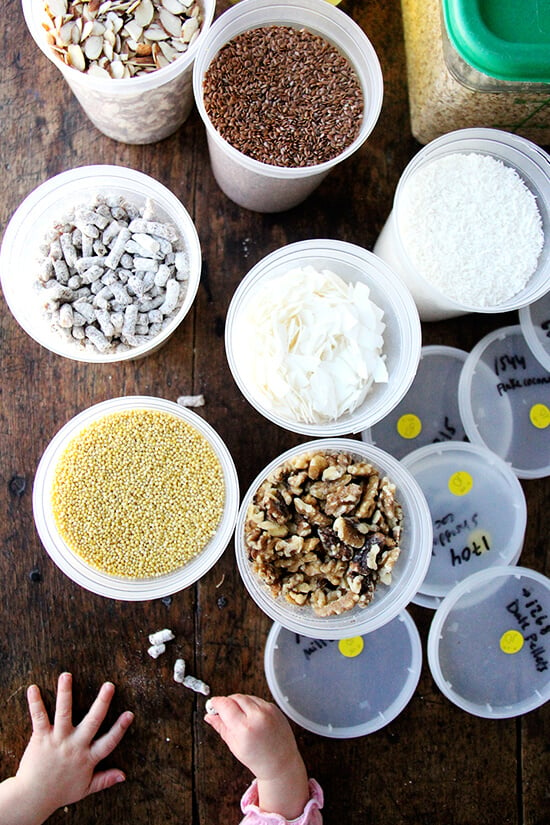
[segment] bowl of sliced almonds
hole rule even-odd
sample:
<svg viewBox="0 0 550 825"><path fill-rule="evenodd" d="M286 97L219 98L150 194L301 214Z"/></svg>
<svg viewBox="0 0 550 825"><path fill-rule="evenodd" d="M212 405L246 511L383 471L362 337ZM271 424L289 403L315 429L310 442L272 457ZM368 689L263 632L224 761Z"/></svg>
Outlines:
<svg viewBox="0 0 550 825"><path fill-rule="evenodd" d="M193 106L192 66L203 37L214 16L215 0L113 0L70 3L66 0L23 0L24 16L31 35L43 53L60 71L88 117L101 132L115 140L131 144L147 144L161 140L176 131L187 118Z"/></svg>
<svg viewBox="0 0 550 825"><path fill-rule="evenodd" d="M235 548L240 574L249 593L263 612L289 630L311 638L342 639L371 632L388 623L406 607L421 586L430 562L432 547L432 522L427 502L416 480L399 461L378 448L353 439L330 438L311 441L297 446L274 459L256 478L243 498L236 526Z"/></svg>

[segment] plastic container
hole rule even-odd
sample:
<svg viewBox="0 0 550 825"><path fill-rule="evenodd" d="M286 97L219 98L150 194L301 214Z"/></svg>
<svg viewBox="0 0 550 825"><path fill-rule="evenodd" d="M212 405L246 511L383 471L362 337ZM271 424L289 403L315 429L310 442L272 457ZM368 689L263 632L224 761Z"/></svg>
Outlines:
<svg viewBox="0 0 550 825"><path fill-rule="evenodd" d="M235 549L240 574L247 590L258 606L266 615L287 629L312 638L327 639L341 639L374 631L391 621L406 607L421 586L430 561L432 545L431 515L421 488L406 468L390 455L375 447L353 439L331 438L307 442L291 449L276 458L260 472L242 499L235 532ZM388 585L378 584L372 601L364 608L356 607L337 616L318 617L309 606L297 607L282 597L274 598L268 588L252 571L244 539L244 525L248 507L258 487L273 470L288 459L310 451L345 451L369 462L396 485L396 498L403 508L403 527L400 555L392 571L392 582Z"/></svg>
<svg viewBox="0 0 550 825"><path fill-rule="evenodd" d="M548 292L537 301L519 310L519 319L522 332L534 356L546 370L550 372L550 292Z"/></svg>
<svg viewBox="0 0 550 825"><path fill-rule="evenodd" d="M412 697L419 681L422 663L422 649L419 635L413 620L405 610L383 627L365 636L357 636L339 641L315 639L297 635L275 623L269 632L264 655L264 664L267 682L274 699L285 714L302 727L321 736L344 739L368 735L386 726L402 712Z"/></svg>
<svg viewBox="0 0 550 825"><path fill-rule="evenodd" d="M262 415L285 429L312 436L332 436L359 432L387 415L405 394L414 378L420 357L421 335L418 314L410 294L384 262L368 251L356 245L329 239L313 239L284 246L260 260L244 277L234 294L227 312L225 335L226 354L232 374L243 395ZM389 379L387 383L373 383L362 404L353 411L335 420L322 423L309 423L293 419L283 407L276 409L270 405L271 401L255 387L249 374L249 347L253 345L253 329L249 335L244 335L246 306L254 292L292 269L311 265L317 270L328 269L347 282L364 282L369 288L371 301L383 311L386 328L383 334L387 368Z"/></svg>
<svg viewBox="0 0 550 825"><path fill-rule="evenodd" d="M376 54L370 42L359 26L346 14L323 0L298 0L274 3L269 0L243 0L222 14L213 24L204 40L193 69L193 86L197 108L206 128L210 160L214 176L221 189L232 201L249 210L261 212L280 212L295 206L307 198L330 171L357 151L370 135L378 119L382 107L383 83L381 68ZM354 67L362 87L365 107L360 132L350 145L336 157L322 163L305 167L277 167L256 160L240 152L224 139L214 127L205 109L203 97L203 80L210 63L224 45L240 34L251 29L271 25L280 25L306 29L332 43L345 55Z"/></svg>
<svg viewBox="0 0 550 825"><path fill-rule="evenodd" d="M533 355L522 333L520 325L496 329L479 341L469 354L459 380L459 408L466 432L471 442L487 447L507 462L519 478L540 478L550 474L550 412L549 395L550 375Z"/></svg>
<svg viewBox="0 0 550 825"><path fill-rule="evenodd" d="M208 572L221 556L229 543L234 529L239 497L238 480L233 460L226 446L214 429L196 413L173 402L160 398L141 396L127 396L113 399L96 404L80 413L65 424L52 439L44 452L37 468L33 491L33 510L36 527L45 550L57 566L72 580L89 591L110 598L126 601L141 601L165 597L192 585ZM58 532L52 511L51 490L57 464L69 441L93 422L114 412L144 409L172 414L194 427L209 443L219 459L223 472L225 488L225 505L220 523L215 534L201 553L180 568L164 575L136 579L108 574L88 564L69 547Z"/></svg>
<svg viewBox="0 0 550 825"><path fill-rule="evenodd" d="M145 75L119 79L95 77L68 66L56 56L46 40L46 33L41 24L44 14L42 0L22 0L23 10L28 28L37 45L45 55L60 71L85 113L97 129L114 140L129 144L146 144L159 141L174 133L188 117L194 104L192 84L192 69L194 60L201 47L215 12L215 0L200 0L202 12L202 22L200 34L184 54L168 65Z"/></svg>
<svg viewBox="0 0 550 825"><path fill-rule="evenodd" d="M422 143L427 143L443 134L460 128L489 127L502 129L519 134L541 145L550 144L550 112L547 102L550 91L550 19L547 6L535 0L505 0L402 0L402 8L407 67L410 114L412 133Z"/></svg>
<svg viewBox="0 0 550 825"><path fill-rule="evenodd" d="M473 715L491 719L511 718L524 714L544 704L550 697L550 580L538 572L523 567L505 566L475 573L453 588L436 612L429 631L427 651L429 664L434 680L443 694L460 708Z"/></svg>
<svg viewBox="0 0 550 825"><path fill-rule="evenodd" d="M516 562L522 550L527 520L527 508L524 493L518 478L504 461L484 447L464 442L446 442L439 444L431 444L413 451L403 458L402 463L416 479L424 493L432 516L433 536L432 555L428 571L413 601L425 607L435 607L454 585L477 571Z"/></svg>
<svg viewBox="0 0 550 825"><path fill-rule="evenodd" d="M194 300L199 285L202 261L199 238L192 219L183 205L170 190L154 179L143 173L126 167L100 165L81 167L64 172L42 183L26 197L12 216L6 229L0 251L0 274L2 287L6 301L17 322L37 342L54 353L74 360L95 363L108 363L139 358L156 350L171 336L187 314ZM189 271L183 303L166 327L149 341L122 352L101 352L82 348L78 342L69 342L53 329L49 320L45 317L40 297L36 290L38 260L45 235L72 207L91 202L98 195L118 195L141 208L149 198L153 201L160 219L172 224L180 235L188 257Z"/></svg>
<svg viewBox="0 0 550 825"><path fill-rule="evenodd" d="M395 194L393 208L374 246L374 252L386 261L402 279L412 293L422 321L436 321L472 312L497 313L518 309L539 299L550 289L550 190L548 186L548 177L550 173L550 156L539 147L523 138L497 129L461 129L442 136L420 150L406 167L399 181ZM460 302L450 297L432 284L413 262L403 239L403 226L408 209L414 208L414 203L408 204L409 183L416 171L435 161L457 154L473 154L489 156L515 170L535 198L541 218L544 237L543 247L539 255L536 269L524 287L510 298L495 305L478 306ZM467 271L470 262L466 259L461 263ZM492 204L487 203L487 217L491 212ZM458 213L456 219L459 227L461 218Z"/></svg>
<svg viewBox="0 0 550 825"><path fill-rule="evenodd" d="M458 407L458 384L460 374L468 353L458 348L439 345L422 346L420 360L415 378L404 398L382 419L362 433L363 440L376 445L400 459L414 450L428 444L449 441L461 441L466 439Z"/></svg>

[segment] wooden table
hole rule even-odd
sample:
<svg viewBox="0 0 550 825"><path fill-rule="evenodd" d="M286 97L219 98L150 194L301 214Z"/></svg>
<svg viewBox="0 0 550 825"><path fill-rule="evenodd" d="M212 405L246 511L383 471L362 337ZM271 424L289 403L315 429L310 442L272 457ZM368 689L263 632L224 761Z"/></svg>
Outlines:
<svg viewBox="0 0 550 825"><path fill-rule="evenodd" d="M0 616L1 778L14 773L30 732L24 688L34 680L42 686L51 707L58 673L66 668L75 674L75 714L84 712L103 679L113 679L118 688L112 716L128 707L137 712L136 722L110 761L127 771L128 783L58 812L51 821L68 825L175 823L210 825L239 821L238 801L250 778L202 719L204 701L172 682L172 657L153 660L146 654L148 632L167 626L177 633L177 650L216 693L249 692L270 698L263 669L264 643L271 624L245 592L236 568L232 544L202 582L170 598L143 603L114 602L81 589L57 569L43 549L34 527L31 502L34 473L40 456L55 432L71 417L91 404L119 395L148 394L175 400L182 394L203 393L207 404L199 411L220 433L234 457L243 491L272 457L304 440L265 421L241 396L228 370L223 341L224 319L232 293L250 266L285 243L315 237L330 237L372 247L389 211L399 174L419 147L410 134L399 0L345 1L341 7L360 23L378 51L385 79L385 98L380 120L364 148L335 171L303 205L285 214L260 215L236 207L218 188L210 172L203 127L195 110L177 134L157 145L129 146L113 142L93 128L54 66L37 50L26 28L18 0L5 0L2 17L2 63L1 228L25 196L44 180L71 167L101 162L141 169L172 189L191 213L200 235L204 262L201 283L192 312L167 344L145 360L98 366L73 362L48 353L24 333L1 300L2 405L0 414L2 490L0 562L2 593ZM468 715L449 702L436 687L425 662L418 690L398 719L372 735L347 741L326 739L294 727L310 771L325 787L325 823L432 825L542 824L550 822L549 705L518 719L491 721ZM549 479L523 482L530 515L521 563L548 575ZM514 312L508 316L472 315L447 322L423 325L423 344L451 344L468 350L491 329L518 321ZM410 606L425 645L432 612ZM230 3L219 2L217 14Z"/></svg>

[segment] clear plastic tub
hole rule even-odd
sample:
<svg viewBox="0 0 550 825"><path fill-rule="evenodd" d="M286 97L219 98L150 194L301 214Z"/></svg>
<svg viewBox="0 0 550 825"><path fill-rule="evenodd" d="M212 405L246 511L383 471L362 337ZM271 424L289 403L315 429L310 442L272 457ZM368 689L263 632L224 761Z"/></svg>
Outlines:
<svg viewBox="0 0 550 825"><path fill-rule="evenodd" d="M174 133L188 117L194 104L192 81L192 69L195 58L202 45L214 15L216 0L200 0L203 20L200 34L187 51L182 56L171 63L146 75L119 79L96 77L79 71L60 60L46 41L46 33L41 24L44 14L42 0L22 0L23 10L28 28L37 45L44 54L60 71L85 113L97 129L114 140L129 144L146 144L159 141Z"/></svg>
<svg viewBox="0 0 550 825"><path fill-rule="evenodd" d="M485 446L509 463L519 478L540 478L550 474L550 410L549 397L550 374L534 356L523 335L519 324L494 330L478 342L467 357L459 382L459 407L466 432L471 442Z"/></svg>
<svg viewBox="0 0 550 825"><path fill-rule="evenodd" d="M458 382L467 354L463 349L439 345L422 346L417 373L405 397L383 418L362 433L363 440L376 445L400 459L414 450L430 443L466 440L458 405Z"/></svg>
<svg viewBox="0 0 550 825"><path fill-rule="evenodd" d="M307 442L291 449L274 459L256 478L242 499L235 531L235 549L240 574L247 590L258 606L265 614L288 630L313 638L326 639L341 639L374 631L391 621L409 604L421 585L429 565L432 548L432 523L428 506L419 484L401 463L380 449L357 440L341 438L330 438ZM372 601L364 608L356 607L337 616L318 617L309 606L299 607L290 603L282 595L275 599L268 588L252 571L244 538L244 526L248 507L258 487L272 471L288 459L312 451L344 451L370 463L382 474L387 476L396 486L395 496L403 508L403 526L400 555L392 572L392 582L388 585L378 584Z"/></svg>
<svg viewBox="0 0 550 825"><path fill-rule="evenodd" d="M243 395L266 418L289 430L312 436L332 436L358 432L380 420L390 412L406 393L416 373L421 351L421 334L418 314L410 294L386 264L370 252L358 246L340 241L325 239L313 239L284 246L259 261L244 277L234 294L227 313L225 337L226 352L232 374ZM252 337L243 334L245 314L247 303L257 290L296 267L305 267L309 265L317 270L328 269L349 283L364 282L369 288L371 301L385 313L382 322L386 324L383 347L389 379L387 383L374 383L361 404L354 411L335 420L319 424L293 420L284 410L271 408L269 399L252 384L247 365L249 361L248 350L253 344Z"/></svg>
<svg viewBox="0 0 550 825"><path fill-rule="evenodd" d="M421 321L436 321L472 312L499 313L514 310L538 300L550 289L550 190L548 186L548 177L550 173L550 158L544 150L524 138L495 129L472 128L455 131L436 139L419 151L406 167L397 186L392 210L374 246L374 252L386 261L409 288L417 305ZM407 204L409 182L417 170L437 160L456 154L475 154L489 156L515 170L535 198L542 222L544 241L535 270L524 287L510 298L495 305L471 305L454 300L432 284L414 264L404 242L402 229L405 211L414 204ZM460 228L460 214L455 218ZM464 259L464 268L468 267L469 261ZM487 204L488 216L491 204ZM431 220L437 220L432 214Z"/></svg>
<svg viewBox="0 0 550 825"><path fill-rule="evenodd" d="M44 548L55 564L73 581L88 590L105 597L127 601L142 601L160 598L173 594L195 583L218 561L230 541L234 528L239 498L238 480L232 457L222 439L208 423L194 412L165 399L142 396L128 396L101 402L81 412L65 424L52 439L43 454L36 472L33 493L33 510L36 527ZM56 526L52 508L51 491L57 464L68 443L90 424L112 413L137 409L159 411L176 416L194 427L210 444L221 464L225 487L225 502L221 520L215 534L202 551L182 567L167 574L145 578L132 578L110 575L88 564L70 548L61 536Z"/></svg>
<svg viewBox="0 0 550 825"><path fill-rule="evenodd" d="M402 463L415 478L424 492L432 516L433 536L432 556L427 574L413 601L422 605L436 607L438 602L460 581L479 570L516 563L522 550L527 518L527 508L524 493L518 478L504 461L484 447L465 442L447 442L424 446L403 457Z"/></svg>
<svg viewBox="0 0 550 825"><path fill-rule="evenodd" d="M276 622L270 630L265 647L264 664L268 686L279 707L295 722L313 733L330 738L348 739L370 734L386 726L402 712L412 697L419 681L422 664L422 647L415 623L405 610L383 627L365 636L358 636L338 641L313 639L290 632Z"/></svg>
<svg viewBox="0 0 550 825"><path fill-rule="evenodd" d="M470 576L451 590L436 612L429 631L427 651L430 670L441 692L458 707L473 715L490 719L501 719L519 716L541 706L550 699L550 648L549 644L550 580L538 572L522 567L505 566L481 571Z"/></svg>
<svg viewBox="0 0 550 825"><path fill-rule="evenodd" d="M146 174L126 167L99 165L75 168L59 174L41 184L26 197L12 216L6 229L0 251L0 277L5 299L14 317L27 334L50 351L73 360L96 363L109 363L140 358L158 349L173 333L186 316L193 303L199 285L202 261L199 238L192 219L183 205L170 190ZM159 219L172 224L180 236L187 254L189 271L184 298L180 307L162 331L148 341L123 352L101 352L82 348L78 342L69 342L53 329L49 320L45 317L41 299L35 288L41 246L47 233L71 208L92 202L96 195L119 196L141 208L149 199L154 203Z"/></svg>
<svg viewBox="0 0 550 825"><path fill-rule="evenodd" d="M193 68L193 85L197 108L205 126L212 169L215 179L222 190L232 201L249 210L261 212L280 212L297 205L307 198L333 168L353 154L367 139L376 124L381 110L383 93L383 80L379 61L371 43L358 25L346 14L323 0L300 0L274 3L269 0L243 0L222 14L211 27L202 44ZM334 158L316 165L304 167L277 167L250 158L229 144L214 127L206 111L203 98L203 80L210 63L223 46L238 35L251 29L271 25L279 25L303 28L333 43L352 63L362 86L365 110L359 134L347 148Z"/></svg>
<svg viewBox="0 0 550 825"><path fill-rule="evenodd" d="M534 356L546 370L550 372L550 291L533 303L519 310L520 325L524 336Z"/></svg>

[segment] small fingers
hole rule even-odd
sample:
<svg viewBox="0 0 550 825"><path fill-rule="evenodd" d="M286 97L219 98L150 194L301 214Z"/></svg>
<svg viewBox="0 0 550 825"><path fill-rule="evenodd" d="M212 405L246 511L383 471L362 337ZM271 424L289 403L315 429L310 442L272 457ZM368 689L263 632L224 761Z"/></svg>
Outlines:
<svg viewBox="0 0 550 825"><path fill-rule="evenodd" d="M93 758L96 763L104 759L115 749L134 720L134 713L127 711L120 715L108 732L94 742L91 747L91 751Z"/></svg>
<svg viewBox="0 0 550 825"><path fill-rule="evenodd" d="M89 795L109 788L118 783L124 782L126 778L124 773L117 769L110 769L98 772L93 775L89 790Z"/></svg>
<svg viewBox="0 0 550 825"><path fill-rule="evenodd" d="M101 687L96 698L85 717L82 720L77 727L78 735L83 737L87 742L91 741L97 733L106 716L115 691L115 686L110 682L105 682Z"/></svg>
<svg viewBox="0 0 550 825"><path fill-rule="evenodd" d="M33 684L27 689L27 700L32 723L33 733L42 734L49 732L51 728L51 723L43 702L40 691L37 685Z"/></svg>
<svg viewBox="0 0 550 825"><path fill-rule="evenodd" d="M72 729L72 677L70 673L63 673L59 675L58 684L57 695L54 719L54 730L64 736L68 735Z"/></svg>

